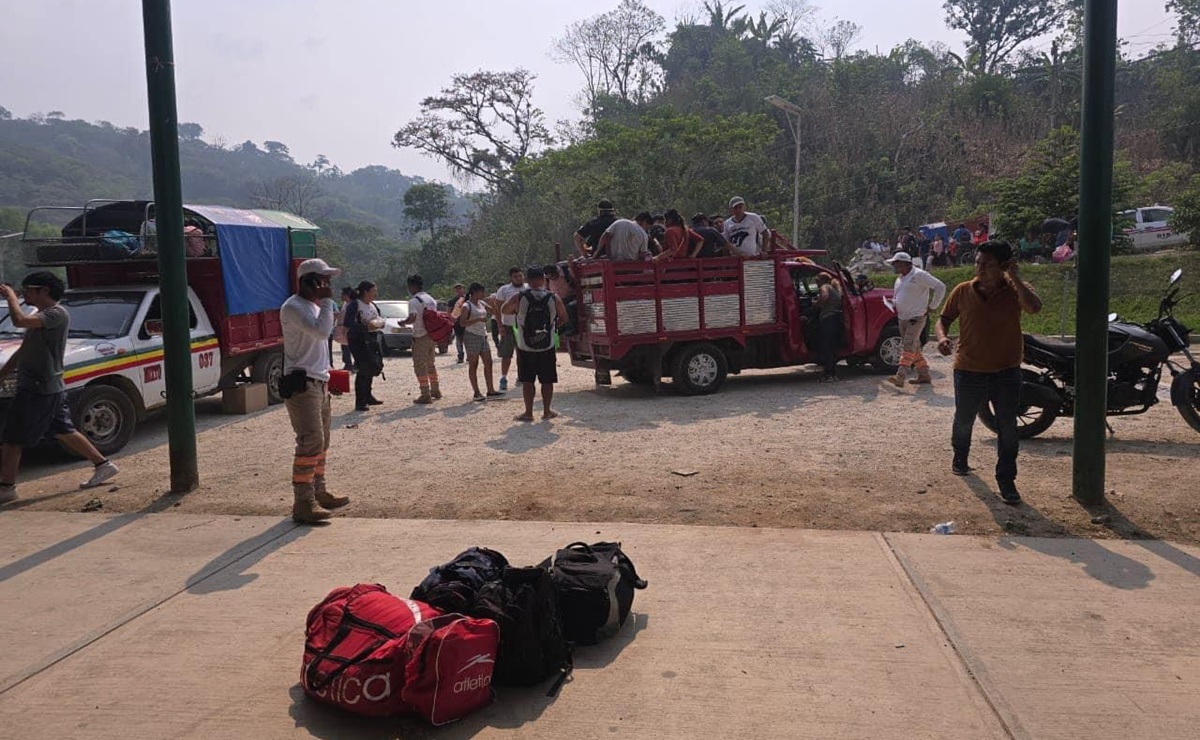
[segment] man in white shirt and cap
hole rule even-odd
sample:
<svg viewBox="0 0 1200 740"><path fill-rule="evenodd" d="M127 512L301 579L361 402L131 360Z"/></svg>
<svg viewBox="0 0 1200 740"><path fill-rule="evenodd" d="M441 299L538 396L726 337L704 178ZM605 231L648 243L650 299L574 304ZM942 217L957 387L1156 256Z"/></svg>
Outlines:
<svg viewBox="0 0 1200 740"><path fill-rule="evenodd" d="M921 333L926 329L928 313L941 305L947 290L944 283L929 273L913 264L913 257L907 252L901 251L885 262L891 265L898 276L895 282L893 301L899 324L902 346L902 355L896 374L888 378L888 382L897 387L903 387L906 381L913 384L928 384L932 382L928 364L922 352ZM917 376L910 380L906 379L910 368L915 368Z"/></svg>
<svg viewBox="0 0 1200 740"><path fill-rule="evenodd" d="M724 236L735 253L743 257L755 257L762 253L769 236L769 231L761 215L747 211L744 199L736 195L729 202L730 217L724 221Z"/></svg>
<svg viewBox="0 0 1200 740"><path fill-rule="evenodd" d="M327 452L330 441L331 413L328 384L331 366L328 341L333 328L335 310L331 279L341 274L341 270L331 267L322 260L314 258L303 261L297 268L298 292L283 303L280 312L284 345L284 364L280 387L296 438L292 477L294 493L293 519L301 523L314 524L330 518L332 509L349 504L349 497L335 495L327 490L325 477Z"/></svg>

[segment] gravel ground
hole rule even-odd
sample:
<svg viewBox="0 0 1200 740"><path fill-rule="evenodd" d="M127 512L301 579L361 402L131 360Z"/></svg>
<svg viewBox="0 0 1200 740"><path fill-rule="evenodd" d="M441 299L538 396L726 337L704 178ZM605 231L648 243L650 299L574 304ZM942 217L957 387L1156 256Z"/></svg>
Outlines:
<svg viewBox="0 0 1200 740"><path fill-rule="evenodd" d="M663 394L616 379L611 387L595 387L589 370L568 367L561 355L556 420L529 424L512 421L520 409L519 391L486 403L471 403L465 368L446 355L437 359L446 398L430 407L413 406L416 386L408 357L387 359L387 381L376 379L377 394L386 404L366 414L355 413L350 397L335 398L330 473L332 487L353 497L345 516L450 519L579 520L924 532L934 523L954 520L962 533L1105 537L1154 537L1189 543L1200 542L1200 438L1166 401L1143 416L1112 419L1116 432L1108 458L1108 506L1088 511L1070 496L1072 421L1060 419L1043 437L1023 444L1019 484L1027 504L1015 509L999 503L990 471L995 462L992 435L978 425L972 463L981 469L978 477L961 479L950 474L949 429L953 406L948 360L933 358L935 386L899 391L882 384L880 376L852 369L841 384L818 385L815 367L753 372L731 377L721 393L706 397L679 397L664 383ZM168 459L163 420L151 420L117 461L123 469L113 486L81 493L76 486L86 475L79 464L42 456L25 469L20 499L5 509L77 511L100 504L106 513L172 509L196 513L283 515L289 511L292 438L286 413L280 406L249 417L222 417L216 399L198 404L202 488L184 496L168 495Z"/></svg>

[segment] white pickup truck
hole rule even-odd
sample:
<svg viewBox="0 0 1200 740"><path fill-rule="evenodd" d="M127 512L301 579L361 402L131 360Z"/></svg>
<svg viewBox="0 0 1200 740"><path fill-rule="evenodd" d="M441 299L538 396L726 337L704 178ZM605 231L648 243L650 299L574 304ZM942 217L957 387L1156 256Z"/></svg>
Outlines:
<svg viewBox="0 0 1200 740"><path fill-rule="evenodd" d="M131 439L139 419L165 405L161 308L158 286L114 286L69 290L60 301L72 317L64 360L64 376L74 423L106 456L120 449ZM197 397L220 391L222 376L218 337L198 297L189 289L193 383ZM23 330L14 327L7 313L0 323L0 363L5 362L20 346ZM16 389L16 374L10 374L0 385L0 400L11 398Z"/></svg>
<svg viewBox="0 0 1200 740"><path fill-rule="evenodd" d="M80 213L62 228L62 238L27 240L26 261L30 268L65 270L68 289L61 302L71 316L63 368L73 423L107 456L127 445L139 421L166 404L162 337L163 331L155 240L135 236L144 220L154 214L152 202L104 200L76 209L50 209ZM187 265L193 392L199 398L248 381L266 383L271 404L281 402L277 385L283 368L282 333L278 310L294 287L296 263L315 254L315 225L290 214L209 206L184 206L185 217L195 230L187 238ZM21 344L22 335L4 312L0 325L0 361L6 361ZM0 407L15 393L15 377L0 382Z"/></svg>

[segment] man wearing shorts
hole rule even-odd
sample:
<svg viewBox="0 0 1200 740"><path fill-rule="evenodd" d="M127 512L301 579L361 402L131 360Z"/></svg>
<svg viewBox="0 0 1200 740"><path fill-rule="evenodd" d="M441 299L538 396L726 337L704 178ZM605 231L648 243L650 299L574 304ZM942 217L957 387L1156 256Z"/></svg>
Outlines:
<svg viewBox="0 0 1200 740"><path fill-rule="evenodd" d="M63 282L51 272L34 272L22 281L23 302L37 311L26 316L14 288L6 284L1 286L13 325L26 331L21 346L0 371L0 380L15 371L17 375L17 390L8 407L4 426L2 456L0 460L0 504L17 499L16 480L24 448L35 446L49 434L71 451L89 460L95 466L90 479L81 484L80 488L92 488L103 484L118 473L118 468L96 449L88 439L74 428L66 401L63 364L70 320L67 310L58 303L66 289Z"/></svg>
<svg viewBox="0 0 1200 740"><path fill-rule="evenodd" d="M521 267L511 267L509 271L510 282L497 289L493 297L494 310L501 315L500 338L498 351L501 361L501 375L499 389L502 393L508 390L508 375L516 345L516 340L514 330L516 319L515 312L512 316L499 310L510 300L529 287L525 282L525 275Z"/></svg>
<svg viewBox="0 0 1200 740"><path fill-rule="evenodd" d="M553 387L557 380L557 358L553 335L565 320L566 310L561 299L546 288L544 270L539 267L531 267L527 273L530 287L507 300L502 307L502 313L506 319L511 316L516 329L518 381L522 384L525 412L515 418L519 421L530 422L534 421L533 408L536 391L535 384L540 382L543 405L543 420L553 419L559 415L552 409ZM538 327L530 315L544 317L545 322Z"/></svg>

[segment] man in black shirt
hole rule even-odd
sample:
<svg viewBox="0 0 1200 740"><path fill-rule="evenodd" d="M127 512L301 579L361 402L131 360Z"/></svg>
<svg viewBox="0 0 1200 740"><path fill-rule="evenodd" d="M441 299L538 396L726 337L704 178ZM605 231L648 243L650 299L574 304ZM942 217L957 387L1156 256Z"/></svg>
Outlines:
<svg viewBox="0 0 1200 740"><path fill-rule="evenodd" d="M712 227L708 218L702 213L697 213L692 218L692 229L705 240L695 256L703 258L725 256L729 254L728 243L723 234Z"/></svg>
<svg viewBox="0 0 1200 740"><path fill-rule="evenodd" d="M598 212L597 216L579 228L573 237L574 242L581 257L587 257L595 250L602 235L617 219L613 205L610 200L601 200L597 206Z"/></svg>

